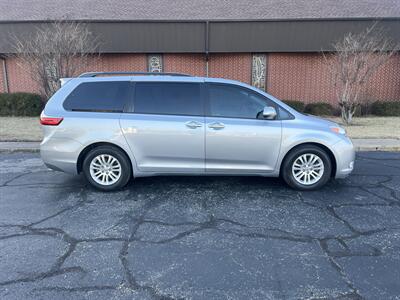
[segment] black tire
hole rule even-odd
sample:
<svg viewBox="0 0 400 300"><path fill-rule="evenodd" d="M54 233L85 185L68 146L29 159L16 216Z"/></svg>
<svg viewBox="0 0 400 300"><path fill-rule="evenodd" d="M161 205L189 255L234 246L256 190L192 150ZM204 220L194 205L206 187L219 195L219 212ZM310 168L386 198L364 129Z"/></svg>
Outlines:
<svg viewBox="0 0 400 300"><path fill-rule="evenodd" d="M113 191L118 190L122 188L127 184L130 179L132 175L132 169L130 161L126 154L122 151L115 147L106 145L97 147L89 151L86 155L84 159L82 169L85 176L87 180L91 185L97 189L104 191ZM104 185L100 184L93 179L90 172L90 165L93 159L98 156L103 154L106 155L110 155L116 159L119 163L121 167L121 173L119 179L115 183L108 185Z"/></svg>
<svg viewBox="0 0 400 300"><path fill-rule="evenodd" d="M317 146L309 145L303 145L305 146L300 146L290 151L285 158L281 169L282 171L282 177L287 184L291 187L297 190L305 190L303 191L312 190L316 190L320 188L326 184L330 180L331 176L332 168L332 163L330 158L326 151L321 148ZM292 167L294 163L300 156L305 154L313 154L318 156L323 162L324 168L321 178L316 182L310 185L302 184L296 180L292 172Z"/></svg>

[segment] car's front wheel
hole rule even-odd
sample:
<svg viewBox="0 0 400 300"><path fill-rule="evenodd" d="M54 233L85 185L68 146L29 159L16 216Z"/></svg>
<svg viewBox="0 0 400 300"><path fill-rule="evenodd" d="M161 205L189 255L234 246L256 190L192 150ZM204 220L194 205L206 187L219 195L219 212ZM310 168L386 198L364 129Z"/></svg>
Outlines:
<svg viewBox="0 0 400 300"><path fill-rule="evenodd" d="M282 172L282 176L286 183L293 188L300 190L314 190L320 188L328 182L331 176L332 164L329 156L324 150L319 147L311 145L305 145L294 149L288 154L283 163Z"/></svg>
<svg viewBox="0 0 400 300"><path fill-rule="evenodd" d="M115 147L109 146L101 146L91 150L86 156L83 162L83 173L91 185L100 190L107 191L117 190L125 186L128 182L132 174L131 165L129 159L122 151Z"/></svg>

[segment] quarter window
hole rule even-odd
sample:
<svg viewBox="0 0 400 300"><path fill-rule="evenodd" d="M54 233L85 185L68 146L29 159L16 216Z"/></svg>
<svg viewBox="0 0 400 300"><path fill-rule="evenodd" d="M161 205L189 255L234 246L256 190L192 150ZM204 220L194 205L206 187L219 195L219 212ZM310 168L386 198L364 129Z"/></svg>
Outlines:
<svg viewBox="0 0 400 300"><path fill-rule="evenodd" d="M135 92L134 111L137 113L160 114L185 115L203 115L203 107L200 95L200 85L196 83L188 83L144 82L140 82L135 84Z"/></svg>
<svg viewBox="0 0 400 300"><path fill-rule="evenodd" d="M91 82L83 83L76 87L65 100L63 105L66 110L79 111L116 112L122 112L125 104L129 97L130 93L130 81L112 81L106 82L102 82Z"/></svg>
<svg viewBox="0 0 400 300"><path fill-rule="evenodd" d="M225 84L208 84L209 100L209 115L215 117L229 117L236 118L261 119L263 118L262 113L265 106L272 106L276 107L271 101L247 89Z"/></svg>

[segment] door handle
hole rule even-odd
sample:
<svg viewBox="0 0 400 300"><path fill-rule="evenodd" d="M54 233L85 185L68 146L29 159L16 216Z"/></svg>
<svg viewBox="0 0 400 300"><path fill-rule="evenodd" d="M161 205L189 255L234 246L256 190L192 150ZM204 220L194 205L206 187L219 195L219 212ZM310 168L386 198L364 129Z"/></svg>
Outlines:
<svg viewBox="0 0 400 300"><path fill-rule="evenodd" d="M216 130L225 128L225 125L223 123L217 122L216 122L209 124L208 127Z"/></svg>
<svg viewBox="0 0 400 300"><path fill-rule="evenodd" d="M193 129L200 127L202 127L202 123L194 121L190 121L185 123L186 127Z"/></svg>

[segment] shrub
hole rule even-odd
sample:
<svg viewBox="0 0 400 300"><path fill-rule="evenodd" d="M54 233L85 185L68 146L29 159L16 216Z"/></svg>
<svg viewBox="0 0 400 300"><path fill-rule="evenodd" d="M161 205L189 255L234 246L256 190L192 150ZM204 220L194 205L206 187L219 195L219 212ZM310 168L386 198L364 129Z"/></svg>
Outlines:
<svg viewBox="0 0 400 300"><path fill-rule="evenodd" d="M354 115L354 117L361 117L366 116L371 114L371 104L369 103L361 104L356 108Z"/></svg>
<svg viewBox="0 0 400 300"><path fill-rule="evenodd" d="M322 116L333 115L334 113L334 108L328 103L320 102L316 102L318 103L311 103L306 105L304 111L306 113L314 115Z"/></svg>
<svg viewBox="0 0 400 300"><path fill-rule="evenodd" d="M2 93L0 96L0 116L39 116L44 106L40 95L29 93Z"/></svg>
<svg viewBox="0 0 400 300"><path fill-rule="evenodd" d="M300 112L303 112L305 107L305 106L304 102L293 100L289 100L285 101L282 101L286 104L296 110Z"/></svg>
<svg viewBox="0 0 400 300"><path fill-rule="evenodd" d="M372 114L380 116L400 116L400 101L394 102L396 101L384 102L377 102L379 101L372 103L372 107L371 110Z"/></svg>

